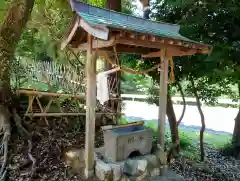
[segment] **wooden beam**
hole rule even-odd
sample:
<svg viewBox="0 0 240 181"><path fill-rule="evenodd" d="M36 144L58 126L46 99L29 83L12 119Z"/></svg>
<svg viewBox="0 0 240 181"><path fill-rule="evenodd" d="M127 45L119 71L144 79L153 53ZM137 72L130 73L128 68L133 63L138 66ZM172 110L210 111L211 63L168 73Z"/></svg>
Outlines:
<svg viewBox="0 0 240 181"><path fill-rule="evenodd" d="M97 57L96 53L92 51L92 37L89 33L88 36L88 47L87 52L86 73L87 82L86 99L86 121L85 148L85 174L86 178L89 178L93 176L94 172L94 152L95 132L95 118L96 98L96 61Z"/></svg>
<svg viewBox="0 0 240 181"><path fill-rule="evenodd" d="M116 44L121 44L126 45L137 46L141 47L154 48L158 49L162 47L166 47L164 45L158 42L154 42L146 40L133 39L129 39L125 37L124 38L122 37L117 37L116 42Z"/></svg>
<svg viewBox="0 0 240 181"><path fill-rule="evenodd" d="M150 52L152 53L142 55L143 58L149 58L160 57L161 55L162 50L155 52ZM164 49L164 51L165 51L165 50Z"/></svg>
<svg viewBox="0 0 240 181"><path fill-rule="evenodd" d="M166 55L166 49L163 49L161 52L161 60L162 66L160 67L164 70L160 72L160 86L159 101L159 105L158 124L158 142L164 149L165 131L166 114L167 98L167 91L168 83L167 85L168 77L168 69L169 59Z"/></svg>
<svg viewBox="0 0 240 181"><path fill-rule="evenodd" d="M196 54L200 53L201 54L205 54L209 52L210 51L195 49L184 49L180 47L170 47L166 49L166 56L168 57L183 56L187 56ZM143 58L147 58L160 57L161 55L161 49L160 51L154 52L152 52L148 54L142 55Z"/></svg>
<svg viewBox="0 0 240 181"><path fill-rule="evenodd" d="M100 40L98 39L92 40L92 49L98 49L110 47L114 45L115 45L115 37L111 37L110 40L104 41L105 40ZM78 49L82 51L86 51L88 48L88 43L83 43L85 44L80 44L78 47Z"/></svg>
<svg viewBox="0 0 240 181"><path fill-rule="evenodd" d="M63 50L68 44L72 39L76 32L79 26L80 20L78 16L77 17L75 21L74 25L70 33L66 39L62 41L64 42L61 43L61 50Z"/></svg>
<svg viewBox="0 0 240 181"><path fill-rule="evenodd" d="M117 53L132 54L138 54L140 55L144 53L145 54L149 53L150 51L149 49L142 47L135 47L121 46L122 47L117 46L116 49ZM104 49L98 51L114 52L113 51L112 47L111 49Z"/></svg>
<svg viewBox="0 0 240 181"><path fill-rule="evenodd" d="M103 26L91 26L88 22L81 18L80 20L80 24L79 24L85 31L93 36L104 40L108 40L109 30L107 27Z"/></svg>

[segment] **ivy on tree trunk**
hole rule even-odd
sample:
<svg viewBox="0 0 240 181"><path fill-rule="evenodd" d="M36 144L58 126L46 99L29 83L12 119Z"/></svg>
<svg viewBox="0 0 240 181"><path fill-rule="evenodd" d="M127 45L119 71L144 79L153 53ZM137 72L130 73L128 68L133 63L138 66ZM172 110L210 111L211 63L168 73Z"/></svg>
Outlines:
<svg viewBox="0 0 240 181"><path fill-rule="evenodd" d="M24 27L25 27L31 13L34 4L34 0L12 0L10 4L10 6L9 10L8 10L3 22L0 27L0 70L1 68L0 75L0 85L1 97L1 101L5 101L9 92L10 88L10 74L9 67L10 61L14 60L13 59L15 50L19 40L20 40L21 34Z"/></svg>

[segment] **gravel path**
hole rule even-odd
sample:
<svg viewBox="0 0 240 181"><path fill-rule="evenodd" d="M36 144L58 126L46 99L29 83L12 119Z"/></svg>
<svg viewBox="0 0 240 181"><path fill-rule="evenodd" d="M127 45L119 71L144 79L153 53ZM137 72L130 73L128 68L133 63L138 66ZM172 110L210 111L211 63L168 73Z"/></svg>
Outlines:
<svg viewBox="0 0 240 181"><path fill-rule="evenodd" d="M177 160L173 163L171 168L181 175L187 180L185 181L239 181L240 179L240 161L235 160L234 158L222 156L219 152L220 151L210 148L205 148L206 153L207 157L207 162L205 167L204 169L203 164L195 165L186 163L184 170L182 167L183 163L182 159Z"/></svg>

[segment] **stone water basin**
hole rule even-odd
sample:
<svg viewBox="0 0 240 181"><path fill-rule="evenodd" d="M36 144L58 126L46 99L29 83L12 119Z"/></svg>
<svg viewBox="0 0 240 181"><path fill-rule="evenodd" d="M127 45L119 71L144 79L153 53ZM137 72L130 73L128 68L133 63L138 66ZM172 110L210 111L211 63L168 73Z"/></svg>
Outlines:
<svg viewBox="0 0 240 181"><path fill-rule="evenodd" d="M131 127L113 129L111 130L105 130L103 133L104 137L105 151L105 157L106 157L110 160L115 162L118 161L122 161L126 159L133 153L138 153L141 155L149 154L152 148L152 142L154 134L154 130L150 128L148 128L144 126L129 126Z"/></svg>

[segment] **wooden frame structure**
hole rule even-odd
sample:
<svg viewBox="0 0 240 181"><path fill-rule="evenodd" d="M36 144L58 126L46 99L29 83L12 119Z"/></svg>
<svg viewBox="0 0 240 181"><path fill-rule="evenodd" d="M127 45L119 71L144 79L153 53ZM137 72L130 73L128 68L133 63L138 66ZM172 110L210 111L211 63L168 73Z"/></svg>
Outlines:
<svg viewBox="0 0 240 181"><path fill-rule="evenodd" d="M185 56L199 53L202 54L210 53L210 46L190 40L182 36L178 33L179 29L179 25L174 25L163 23L155 22L135 17L104 9L99 8L85 4L75 0L70 0L70 2L72 9L76 14L69 28L69 32L63 41L61 47L63 49L68 46L76 51L87 51L86 73L87 79L86 104L87 107L86 122L85 163L85 174L87 178L93 175L94 163L94 145L95 123L96 91L96 59L97 53L100 57L102 52L106 53L111 52L115 49L119 53L139 54L146 58L155 57L159 57L161 65L160 78L159 111L158 128L159 132L158 136L160 145L164 146L164 140L166 113L168 77L168 68L170 58L177 56Z"/></svg>

